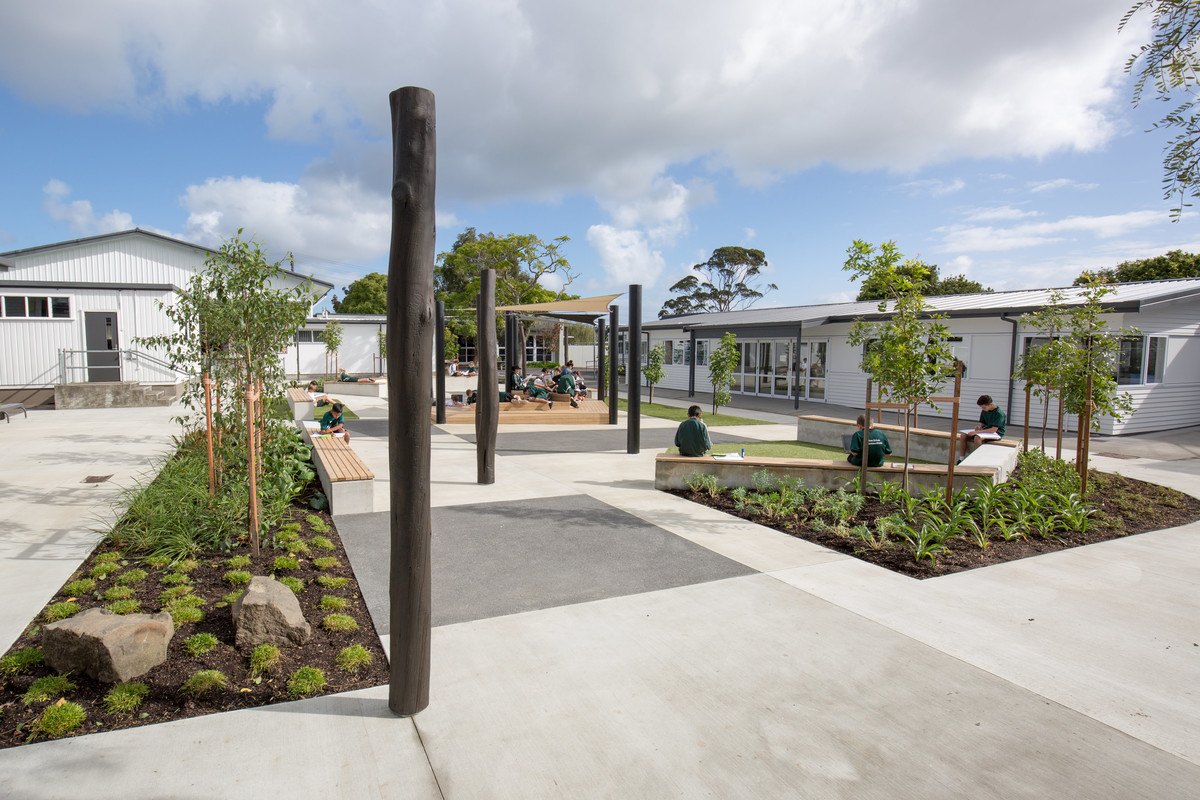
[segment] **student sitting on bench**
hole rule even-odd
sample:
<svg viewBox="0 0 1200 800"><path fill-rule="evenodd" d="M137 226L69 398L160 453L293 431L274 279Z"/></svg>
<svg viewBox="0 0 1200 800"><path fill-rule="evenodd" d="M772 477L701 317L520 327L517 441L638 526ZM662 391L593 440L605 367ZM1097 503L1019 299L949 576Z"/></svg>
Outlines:
<svg viewBox="0 0 1200 800"><path fill-rule="evenodd" d="M341 403L334 403L329 411L323 416L319 433L343 438L348 444L351 438L342 418L343 406Z"/></svg>
<svg viewBox="0 0 1200 800"><path fill-rule="evenodd" d="M869 449L867 467L879 467L883 465L885 455L892 452L886 433L881 428L871 428L869 436ZM866 422L866 415L859 415L857 421L858 431L854 433L851 439L847 461L854 466L862 466L863 439Z"/></svg>
<svg viewBox="0 0 1200 800"><path fill-rule="evenodd" d="M360 378L355 378L347 374L346 370L344 368L340 370L337 380L340 382L374 383L376 383L375 379L366 377Z"/></svg>
<svg viewBox="0 0 1200 800"><path fill-rule="evenodd" d="M979 424L972 429L965 429L959 432L960 454L958 460L960 464L970 450L974 450L988 440L997 440L1004 437L1006 426L1006 417L1004 412L994 403L989 395L982 395L977 399L977 404L981 409Z"/></svg>
<svg viewBox="0 0 1200 800"><path fill-rule="evenodd" d="M674 444L679 450L680 455L692 457L699 457L704 455L707 451L713 449L706 424L702 420L702 411L700 405L691 405L688 410L688 419L681 422L677 429Z"/></svg>

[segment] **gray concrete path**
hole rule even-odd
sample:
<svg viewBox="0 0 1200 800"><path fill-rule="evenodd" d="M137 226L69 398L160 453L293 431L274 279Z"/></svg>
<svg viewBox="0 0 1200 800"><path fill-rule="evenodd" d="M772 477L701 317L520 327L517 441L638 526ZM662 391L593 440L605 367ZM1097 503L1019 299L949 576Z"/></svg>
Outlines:
<svg viewBox="0 0 1200 800"><path fill-rule="evenodd" d="M562 443L592 441L602 450L550 452L545 427L506 428L494 486L476 486L473 428L449 425L433 438L434 536L439 603L449 608L434 629L431 706L410 720L390 717L383 688L0 751L0 797L92 797L481 797L1191 798L1200 784L1200 630L1200 526L1194 525L920 582L653 490L653 449L629 456L612 429L562 429ZM353 445L377 472L375 510L336 519L366 592L385 592L386 439L361 435ZM1154 460L1155 444L1115 438L1103 448L1121 468L1200 495L1200 463L1185 437L1169 462ZM17 587L0 581L0 609L19 601L36 611L86 551L82 544L60 565ZM18 554L59 534L65 522L30 533L17 550L0 550L0 578L21 573ZM722 436L773 439L795 436L789 416L773 415L774 425L719 429ZM578 514L592 521L555 540L536 526L540 509L551 532ZM675 424L647 418L642 441L659 444ZM56 491L21 485L34 506L55 504ZM384 407L368 401L354 406L366 421L386 418ZM123 453L123 424L109 443ZM70 440L49 420L42 431ZM91 513L69 503L64 516ZM498 520L532 520L514 528Z"/></svg>

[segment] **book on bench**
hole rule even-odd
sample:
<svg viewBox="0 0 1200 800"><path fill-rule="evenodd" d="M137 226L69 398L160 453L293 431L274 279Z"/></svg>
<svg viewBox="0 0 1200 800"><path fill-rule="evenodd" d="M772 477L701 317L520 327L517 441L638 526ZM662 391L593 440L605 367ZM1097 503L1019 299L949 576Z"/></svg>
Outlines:
<svg viewBox="0 0 1200 800"><path fill-rule="evenodd" d="M973 435L979 438L987 440L994 439L999 439L1001 438L999 434L994 432L982 432L971 429L962 429L959 433Z"/></svg>

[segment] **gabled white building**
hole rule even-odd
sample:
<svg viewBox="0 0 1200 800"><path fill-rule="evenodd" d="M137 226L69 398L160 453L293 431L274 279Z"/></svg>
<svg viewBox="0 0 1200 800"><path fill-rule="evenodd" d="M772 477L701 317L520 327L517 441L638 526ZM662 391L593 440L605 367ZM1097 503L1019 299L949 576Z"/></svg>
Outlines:
<svg viewBox="0 0 1200 800"><path fill-rule="evenodd" d="M711 393L707 357L726 330L735 332L742 353L732 392L861 407L865 401L867 376L860 370L861 348L849 345L850 328L856 318L882 318L877 300L689 315L642 324L650 346L665 346L667 377L659 386ZM1101 433L1112 434L1148 432L1200 424L1200 278L1120 284L1101 303L1113 312L1103 316L1111 329L1137 328L1141 335L1123 339L1117 377L1121 389L1131 395L1135 409L1122 422L1101 418ZM1017 357L1038 335L1021 324L1020 315L1045 307L1052 289L926 297L930 310L946 315L954 355L966 365L961 395L969 400L986 393L1004 408L1013 430L1025 420L1024 386L1012 380ZM1041 425L1042 407L1035 397L1030 408L1031 425ZM1050 403L1049 425L1057 423L1057 403ZM968 418L977 413L971 403L963 407ZM1068 416L1066 426L1074 430L1075 420ZM1068 299L1079 290L1066 287Z"/></svg>
<svg viewBox="0 0 1200 800"><path fill-rule="evenodd" d="M214 250L151 232L135 229L0 254L0 401L19 401L37 405L53 397L55 386L78 383L176 385L185 378L173 372L158 354L135 344L136 338L169 333L174 326L158 304L171 302L175 292L204 267L204 263ZM328 282L286 271L279 276L282 286L310 283L315 292L314 302L334 287Z"/></svg>

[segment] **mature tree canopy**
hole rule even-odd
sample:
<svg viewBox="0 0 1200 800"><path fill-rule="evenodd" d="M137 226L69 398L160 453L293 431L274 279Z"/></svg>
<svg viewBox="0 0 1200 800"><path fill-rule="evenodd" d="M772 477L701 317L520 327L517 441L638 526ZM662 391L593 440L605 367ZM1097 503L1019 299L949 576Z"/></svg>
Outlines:
<svg viewBox="0 0 1200 800"><path fill-rule="evenodd" d="M438 255L434 278L436 299L444 301L447 311L447 328L457 335L473 338L476 333L475 312L459 313L463 309L474 308L479 286L479 271L484 268L496 269L496 306L546 302L578 297L561 291L556 292L541 285L540 280L554 275L565 289L576 277L568 261L558 248L570 239L564 235L548 243L531 234L511 234L501 237L492 233L478 234L474 228L469 227L457 237L452 249ZM523 325L523 335L529 329Z"/></svg>
<svg viewBox="0 0 1200 800"><path fill-rule="evenodd" d="M387 276L373 272L351 283L349 287L343 287L344 296L340 301L335 295L332 299L332 305L335 313L358 314L387 314Z"/></svg>
<svg viewBox="0 0 1200 800"><path fill-rule="evenodd" d="M1200 196L1200 110L1197 106L1197 90L1200 86L1200 4L1192 0L1138 0L1122 19L1119 26L1122 31L1134 15L1143 10L1151 13L1151 40L1132 54L1126 62L1125 72L1136 75L1132 100L1135 107L1148 95L1166 104L1169 109L1153 127L1174 134L1164 147L1163 168L1163 199L1174 199L1173 217L1177 222L1184 208L1191 205L1185 198Z"/></svg>
<svg viewBox="0 0 1200 800"><path fill-rule="evenodd" d="M1094 280L1104 283L1120 283L1155 280L1200 277L1200 255L1173 249L1164 255L1151 258L1125 261L1113 268L1090 271L1085 270L1075 279L1074 285L1078 286L1087 285Z"/></svg>
<svg viewBox="0 0 1200 800"><path fill-rule="evenodd" d="M894 265L894 272L911 284L913 290L924 296L933 296L990 292L991 288L985 288L979 282L970 280L963 275L957 275L940 278L938 267L918 261L910 260ZM865 274L857 299L861 301L887 299L891 297L887 285L893 278L888 274L872 272Z"/></svg>
<svg viewBox="0 0 1200 800"><path fill-rule="evenodd" d="M693 266L690 274L669 288L675 296L666 301L659 313L659 318L698 313L731 311L746 308L769 292L778 288L775 284L767 283L763 292L750 282L758 276L767 262L764 251L733 246L717 248L707 262Z"/></svg>

